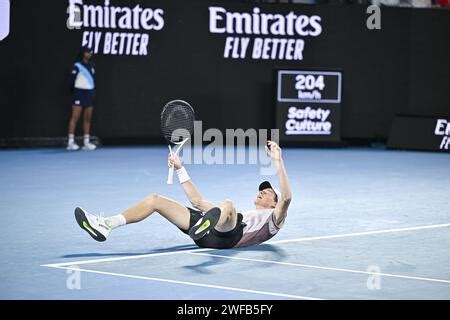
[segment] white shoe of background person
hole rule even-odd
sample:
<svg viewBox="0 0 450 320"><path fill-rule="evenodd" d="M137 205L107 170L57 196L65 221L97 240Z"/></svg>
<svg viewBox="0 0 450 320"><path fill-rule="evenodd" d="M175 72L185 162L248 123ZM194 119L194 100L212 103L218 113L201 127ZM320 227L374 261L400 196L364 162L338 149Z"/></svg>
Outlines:
<svg viewBox="0 0 450 320"><path fill-rule="evenodd" d="M104 217L91 214L79 207L77 207L74 212L76 220L80 227L83 229L94 239L101 242L105 241L112 229L106 222Z"/></svg>
<svg viewBox="0 0 450 320"><path fill-rule="evenodd" d="M92 151L96 149L97 147L96 145L90 142L87 142L87 144L86 142L82 148L84 150Z"/></svg>
<svg viewBox="0 0 450 320"><path fill-rule="evenodd" d="M66 149L70 151L74 151L79 150L80 147L74 142L69 142L67 145Z"/></svg>

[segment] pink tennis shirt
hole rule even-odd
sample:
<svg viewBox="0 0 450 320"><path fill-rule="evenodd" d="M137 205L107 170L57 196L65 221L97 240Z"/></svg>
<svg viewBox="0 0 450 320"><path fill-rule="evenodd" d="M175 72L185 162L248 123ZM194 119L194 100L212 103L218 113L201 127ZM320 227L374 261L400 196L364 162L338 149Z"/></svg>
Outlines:
<svg viewBox="0 0 450 320"><path fill-rule="evenodd" d="M278 226L275 221L274 209L254 209L242 213L243 217L243 221L246 225L243 230L243 235L239 242L234 247L243 247L250 246L262 243L270 239L278 233L285 221Z"/></svg>

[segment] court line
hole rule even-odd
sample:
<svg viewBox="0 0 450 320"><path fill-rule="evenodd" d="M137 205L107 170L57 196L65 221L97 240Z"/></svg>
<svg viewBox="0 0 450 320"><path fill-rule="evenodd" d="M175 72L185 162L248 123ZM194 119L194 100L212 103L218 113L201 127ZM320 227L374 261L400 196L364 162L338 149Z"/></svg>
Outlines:
<svg viewBox="0 0 450 320"><path fill-rule="evenodd" d="M59 263L40 265L46 267L61 267L66 266L81 265L95 263L106 262L126 260L139 259L149 257L169 255L173 255L177 254L188 253L194 251L198 252L214 250L214 249L205 248L203 249L181 250L176 251L172 251L160 253L143 254L139 255L133 255L122 257L111 258L97 259L78 261L69 262L65 263Z"/></svg>
<svg viewBox="0 0 450 320"><path fill-rule="evenodd" d="M388 233L410 231L448 227L450 227L450 223L445 224L439 224L431 225L400 228L380 230L362 232L342 234L322 236L310 237L286 240L271 241L265 242L268 244L279 244L293 242L298 242L318 240L360 236ZM156 256L171 255L187 253L217 250L218 249L202 248L203 249L183 250L173 251L161 253L155 253L121 257L77 261L62 263L46 264L40 266L51 267L77 265L81 265L95 263L117 261L136 259L138 259Z"/></svg>
<svg viewBox="0 0 450 320"><path fill-rule="evenodd" d="M388 233L411 231L440 228L446 227L450 227L450 222L445 224L440 224L421 226L409 227L403 228L399 228L380 230L362 232L343 234L323 236L319 236L313 237L303 238L284 240L275 241L271 242L266 242L269 243L276 244L294 242L310 241L315 240L329 239L349 237L360 236Z"/></svg>
<svg viewBox="0 0 450 320"><path fill-rule="evenodd" d="M108 272L95 270L85 269L81 269L73 266L71 267L67 267L53 266L53 268L70 270L81 271L91 273L107 275L129 278L144 280L163 282L179 284L201 287L204 287L218 289L233 291L264 295L275 296L286 298L300 299L305 300L324 300L319 298L286 294L273 292L263 291L231 287L214 285L192 282L173 280L161 278L150 277L133 275L118 273Z"/></svg>
<svg viewBox="0 0 450 320"><path fill-rule="evenodd" d="M316 269L336 271L372 275L400 278L413 280L417 280L434 282L449 283L450 285L450 280L430 278L411 276L393 274L373 272L349 269L319 266L313 265L294 263L276 261L268 260L256 259L237 257L233 257L221 255L205 253L196 253L192 252L188 254L195 255L204 256L217 257L234 260L257 262L263 263L283 265L300 267Z"/></svg>

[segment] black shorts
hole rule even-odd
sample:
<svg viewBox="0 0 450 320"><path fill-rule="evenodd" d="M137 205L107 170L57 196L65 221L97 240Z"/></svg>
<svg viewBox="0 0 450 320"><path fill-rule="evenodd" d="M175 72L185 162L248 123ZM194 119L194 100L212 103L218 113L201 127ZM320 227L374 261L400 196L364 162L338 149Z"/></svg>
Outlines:
<svg viewBox="0 0 450 320"><path fill-rule="evenodd" d="M94 106L95 98L95 90L90 90L80 89L75 88L73 89L72 102L72 106L89 107Z"/></svg>
<svg viewBox="0 0 450 320"><path fill-rule="evenodd" d="M238 213L237 222L235 227L233 230L226 232L220 232L214 229L213 229L206 235L200 239L193 241L200 247L207 248L222 249L226 249L234 247L238 243L242 237L243 233L243 229L245 225L242 221L243 217L241 213ZM190 212L190 220L189 229L193 227L204 215L201 211L195 210L191 208L187 208ZM188 230L184 230L180 228L180 230L186 234L188 234Z"/></svg>

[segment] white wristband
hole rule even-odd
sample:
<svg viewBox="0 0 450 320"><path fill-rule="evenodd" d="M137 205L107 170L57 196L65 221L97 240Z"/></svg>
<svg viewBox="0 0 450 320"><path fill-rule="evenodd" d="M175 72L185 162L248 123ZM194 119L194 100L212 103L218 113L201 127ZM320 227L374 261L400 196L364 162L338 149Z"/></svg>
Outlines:
<svg viewBox="0 0 450 320"><path fill-rule="evenodd" d="M179 168L181 169L176 170L176 171L179 181L181 184L189 180L190 180L190 178L185 168L183 167Z"/></svg>

